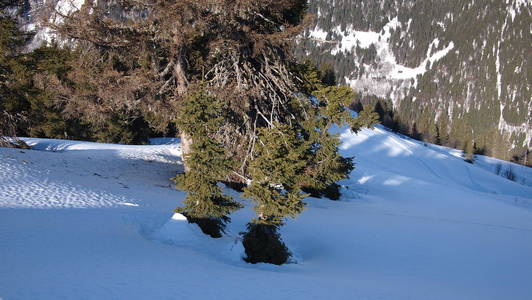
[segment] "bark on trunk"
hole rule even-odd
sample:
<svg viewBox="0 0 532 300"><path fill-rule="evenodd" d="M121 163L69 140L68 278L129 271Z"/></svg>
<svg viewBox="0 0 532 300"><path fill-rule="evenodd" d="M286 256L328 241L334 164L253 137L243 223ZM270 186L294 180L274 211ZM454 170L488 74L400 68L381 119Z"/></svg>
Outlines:
<svg viewBox="0 0 532 300"><path fill-rule="evenodd" d="M191 150L192 140L186 133L182 132L180 136L181 140L182 159L183 159L184 166L185 172L189 172L190 171L190 167L188 165L186 161L186 155L190 153Z"/></svg>
<svg viewBox="0 0 532 300"><path fill-rule="evenodd" d="M174 66L174 74L177 82L177 86L176 87L178 95L183 95L186 91L188 85L188 81L186 77L183 58L182 58L180 54L177 58L177 62Z"/></svg>
<svg viewBox="0 0 532 300"><path fill-rule="evenodd" d="M174 66L173 72L177 82L176 91L178 95L183 96L185 93L188 85L188 81L185 74L183 57L181 55L177 55L177 62ZM189 172L190 168L186 162L186 158L187 154L189 154L191 150L192 140L190 136L184 132L180 133L181 142L182 156L184 167L185 172Z"/></svg>

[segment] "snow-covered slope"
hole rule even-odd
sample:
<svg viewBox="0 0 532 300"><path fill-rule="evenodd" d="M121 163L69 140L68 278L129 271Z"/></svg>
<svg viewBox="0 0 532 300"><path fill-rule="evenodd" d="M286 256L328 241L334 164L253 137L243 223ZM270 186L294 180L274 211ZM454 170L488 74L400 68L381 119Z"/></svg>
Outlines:
<svg viewBox="0 0 532 300"><path fill-rule="evenodd" d="M530 169L514 165L513 170L522 185L493 174L497 160L479 158L479 166L465 163L454 150L409 140L378 127L375 131L364 130L357 135L342 130L342 154L356 157L357 168L346 182L341 201L308 198L306 211L296 220L291 220L281 229L285 241L294 252L296 263L281 266L245 264L240 258L243 252L239 236L252 216L250 205L234 214L226 236L220 239L210 239L171 211L184 197L183 193L174 189L169 179L181 170L179 141L157 140L150 146L127 146L56 140L26 139L34 150L0 149L0 299L357 299L528 299L532 293L532 194Z"/></svg>

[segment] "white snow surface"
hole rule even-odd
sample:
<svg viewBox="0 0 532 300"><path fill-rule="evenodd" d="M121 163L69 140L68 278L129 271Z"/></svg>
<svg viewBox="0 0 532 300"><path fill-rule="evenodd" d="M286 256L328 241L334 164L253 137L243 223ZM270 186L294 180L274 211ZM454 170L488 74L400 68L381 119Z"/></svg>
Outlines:
<svg viewBox="0 0 532 300"><path fill-rule="evenodd" d="M172 209L179 205L186 194L175 189L169 179L182 169L179 140L158 139L145 146L127 146L60 140L26 139L34 150L0 149L0 299L357 299L529 299L532 294L532 169L480 156L475 165L464 162L459 151L411 140L378 127L374 130L363 130L357 135L343 129L337 129L343 141L341 152L356 159L356 168L344 185L340 201L306 198L307 208L297 219L288 221L281 231L285 241L294 254L294 262L282 266L246 264L241 258L244 252L239 234L253 216L250 202L241 199L246 207L233 214L225 236L219 239L212 239L202 234L196 226L188 224L182 215L172 213ZM517 183L496 175L493 170L500 162L504 168L511 166L517 177ZM238 192L226 190L238 199Z"/></svg>

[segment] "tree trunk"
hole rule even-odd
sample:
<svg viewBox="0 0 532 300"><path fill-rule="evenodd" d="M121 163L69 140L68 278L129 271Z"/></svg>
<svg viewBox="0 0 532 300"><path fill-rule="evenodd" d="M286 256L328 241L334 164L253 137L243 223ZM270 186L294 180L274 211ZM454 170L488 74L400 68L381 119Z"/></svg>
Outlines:
<svg viewBox="0 0 532 300"><path fill-rule="evenodd" d="M174 72L177 84L176 88L177 90L178 95L182 95L186 92L188 84L188 81L186 77L183 65L184 65L183 60L180 56L177 60L177 62L174 67Z"/></svg>
<svg viewBox="0 0 532 300"><path fill-rule="evenodd" d="M186 157L190 152L191 150L192 140L189 135L184 132L180 133L181 142L182 158L184 166L185 172L189 172L190 171L190 167L188 165L186 161Z"/></svg>
<svg viewBox="0 0 532 300"><path fill-rule="evenodd" d="M177 56L177 61L174 67L173 71L177 82L176 91L179 96L183 96L186 92L188 84L188 81L185 74L184 69L184 63L182 55L179 53ZM186 156L190 153L191 149L192 141L191 137L185 132L181 132L180 136L181 140L182 158L185 172L189 172L190 168L186 161Z"/></svg>

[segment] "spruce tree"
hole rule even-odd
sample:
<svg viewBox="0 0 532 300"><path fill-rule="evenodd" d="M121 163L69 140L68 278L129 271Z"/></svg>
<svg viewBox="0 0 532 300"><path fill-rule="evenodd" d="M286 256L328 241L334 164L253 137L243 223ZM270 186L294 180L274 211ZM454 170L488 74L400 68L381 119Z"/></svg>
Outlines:
<svg viewBox="0 0 532 300"><path fill-rule="evenodd" d="M255 203L255 210L258 216L248 226L248 232L244 234L243 242L247 255L246 260L251 263L264 262L279 264L285 263L289 256L289 252L282 242L277 231L278 227L284 223L284 218L289 217L295 218L304 208L303 198L306 196L298 185L298 180L305 168L305 160L306 144L297 130L286 124L273 124L273 128L264 128L259 131L254 160L250 163L249 172L253 180L249 186L244 189L244 196L252 199Z"/></svg>
<svg viewBox="0 0 532 300"><path fill-rule="evenodd" d="M448 128L449 128L449 119L448 114L444 111L439 117L437 121L438 134L441 146L442 145L448 145L450 140Z"/></svg>
<svg viewBox="0 0 532 300"><path fill-rule="evenodd" d="M256 204L255 208L258 217L248 225L248 230L244 235L243 243L246 250L246 260L253 263L264 262L279 264L286 262L290 253L282 241L277 231L287 217L295 218L304 208L303 198L307 195L303 191L319 195L324 194L333 199L339 199L339 187L335 182L347 178L354 167L352 158L344 158L338 153L339 135L329 133L333 126L349 126L355 133L362 127L370 127L378 121L378 115L367 107L355 119L347 107L353 102L354 94L350 88L324 85L312 68L303 67L304 82L302 90L309 92L303 99L293 99L292 105L294 116L301 121L295 125L274 123L269 127L260 129L253 159L249 166L249 173L253 181L244 191L244 196L251 198Z"/></svg>
<svg viewBox="0 0 532 300"><path fill-rule="evenodd" d="M304 208L305 190L321 195L332 186L334 198L338 198L336 181L347 178L354 165L351 158L344 158L338 153L339 137L329 132L333 125L348 126L356 131L375 122L378 116L365 108L355 119L348 109L355 96L350 88L333 86L334 81L329 71L321 72L315 67L299 63L292 55L292 46L298 35L310 19L305 16L306 0L232 1L187 0L179 1L157 0L149 4L136 1L124 0L116 4L124 11L123 18L116 18L107 13L108 7L90 1L56 28L64 37L74 40L80 55L73 64L69 77L74 87L65 109L106 119L110 111L123 111L126 115L136 113L156 128L164 128L174 122L181 136L185 173L176 176L176 185L188 192L183 206L176 209L213 237L220 236L230 213L240 207L217 186L220 181L230 181L245 184L244 195L254 201L257 217L251 221L244 236L244 244L249 262L285 263L290 253L282 242L278 230L288 217L296 217Z"/></svg>
<svg viewBox="0 0 532 300"><path fill-rule="evenodd" d="M319 70L309 62L300 66L302 82L301 89L305 95L303 95L312 101L300 101L293 105L295 114L302 120L301 125L302 133L308 146L305 158L307 162L304 174L301 178L301 188L315 197L325 196L333 200L339 199L340 193L339 186L336 182L347 178L354 167L353 158L342 157L338 152L340 141L338 134L330 134L330 129L334 126L348 126L356 133L361 127L370 127L378 122L378 116L370 107L366 106L359 112L359 116L354 118L348 108L353 102L356 96L351 88L344 86L334 86L329 77L330 75Z"/></svg>

